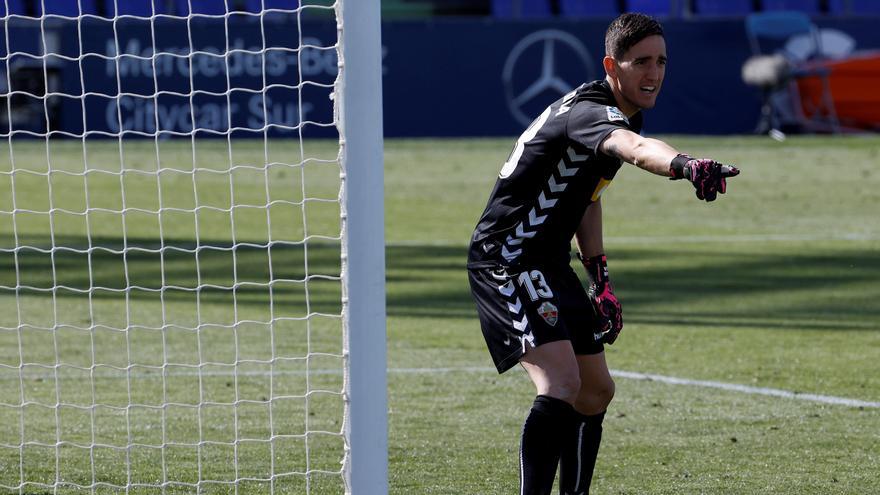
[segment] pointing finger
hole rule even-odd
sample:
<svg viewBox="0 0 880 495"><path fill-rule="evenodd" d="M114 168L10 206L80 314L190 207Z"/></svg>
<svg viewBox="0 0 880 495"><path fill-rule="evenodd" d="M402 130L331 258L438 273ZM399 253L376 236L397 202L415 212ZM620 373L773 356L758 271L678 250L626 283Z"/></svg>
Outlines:
<svg viewBox="0 0 880 495"><path fill-rule="evenodd" d="M735 167L730 166L722 165L721 170L721 177L732 177L737 176L741 171Z"/></svg>

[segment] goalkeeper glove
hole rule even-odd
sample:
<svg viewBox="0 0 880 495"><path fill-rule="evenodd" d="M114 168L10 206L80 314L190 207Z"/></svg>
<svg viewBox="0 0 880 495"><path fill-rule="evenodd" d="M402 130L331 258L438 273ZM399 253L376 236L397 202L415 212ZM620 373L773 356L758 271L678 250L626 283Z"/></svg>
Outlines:
<svg viewBox="0 0 880 495"><path fill-rule="evenodd" d="M589 284L588 295L601 326L595 332L594 337L595 341L611 344L616 340L623 326L621 305L613 292L613 288L609 276L606 256L602 254L585 259L579 255L578 256L583 264L587 275Z"/></svg>
<svg viewBox="0 0 880 495"><path fill-rule="evenodd" d="M671 180L686 179L692 183L696 190L696 195L699 199L709 202L714 201L719 193L724 194L726 190L726 178L736 176L740 171L736 168L723 165L710 159L695 159L683 154L679 154L672 161L670 165Z"/></svg>

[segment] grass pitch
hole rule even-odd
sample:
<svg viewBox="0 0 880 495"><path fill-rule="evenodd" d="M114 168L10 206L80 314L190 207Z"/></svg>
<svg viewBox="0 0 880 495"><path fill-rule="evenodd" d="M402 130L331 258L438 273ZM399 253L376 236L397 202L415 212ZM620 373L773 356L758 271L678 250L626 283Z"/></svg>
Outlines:
<svg viewBox="0 0 880 495"><path fill-rule="evenodd" d="M273 487L261 481L270 471L292 473L276 481L276 492L341 494L337 475L340 445L334 436L304 432L339 430L339 396L321 392L304 401L307 390L339 390L338 374L315 374L306 384L304 371L338 368L338 323L332 316L313 321L313 341L304 344L303 314L338 312L338 261L330 242L310 246L306 265L302 245L268 242L338 235L332 203L302 198L335 198L335 170L315 162L301 169L282 165L305 155L334 159L335 144L274 142L265 151L260 143L201 142L194 159L190 143L131 143L121 151L115 143L89 143L87 175L80 143L13 143L17 175L0 174L0 211L17 213L0 215L0 287L65 288L49 290L0 291L0 485L38 493L59 482L94 486L99 493L121 492L117 485L166 483L166 493L192 493L198 480L244 479L238 493L264 493ZM603 197L606 253L624 313L625 330L606 355L612 369L880 402L880 200L879 139L871 137L766 139L669 137L677 149L738 165L744 173L729 182L729 193L710 205L696 200L688 183L667 181L625 165ZM484 348L464 271L467 241L513 139L496 140L415 140L386 142L386 214L390 433L389 472L391 494L508 494L516 492L518 434L534 392L521 370L497 376ZM592 494L868 494L880 491L880 409L851 407L617 377L617 395L609 411ZM13 233L26 245L73 247L67 251L21 250L15 272ZM120 158L133 170L167 169L160 180L139 172L117 174ZM232 493L233 484L203 483L203 493ZM134 256L120 256L124 233L130 244L148 248ZM160 237L171 249L165 259L150 251ZM309 350L327 354L310 362L296 359ZM279 315L287 320L275 331L263 322ZM232 175L217 173L230 163L245 164ZM243 208L228 212L230 205L267 204L269 209ZM279 162L265 174L246 166ZM269 275L286 280L269 292ZM232 240L252 245L232 254ZM56 222L35 212L54 208ZM124 204L131 209L124 220L116 213ZM161 298L153 289L173 285ZM133 493L162 493L144 486ZM3 157L0 173L13 166ZM187 288L206 286L198 295Z"/></svg>
<svg viewBox="0 0 880 495"><path fill-rule="evenodd" d="M880 140L873 137L826 138L806 137L779 143L763 138L668 138L678 149L739 166L743 174L729 181L729 192L711 205L698 201L687 182L670 182L625 165L603 197L605 240L611 274L623 305L625 330L606 355L612 369L880 401L880 219L880 171L877 167ZM391 484L393 493L509 494L517 491L518 432L533 396L531 385L519 369L498 377L484 348L463 273L466 243L512 140L389 142L386 148L386 169L389 258L389 343L391 374ZM880 411L619 378L616 397L609 411L592 494L864 494L880 492ZM407 368L452 368L448 371L418 373Z"/></svg>

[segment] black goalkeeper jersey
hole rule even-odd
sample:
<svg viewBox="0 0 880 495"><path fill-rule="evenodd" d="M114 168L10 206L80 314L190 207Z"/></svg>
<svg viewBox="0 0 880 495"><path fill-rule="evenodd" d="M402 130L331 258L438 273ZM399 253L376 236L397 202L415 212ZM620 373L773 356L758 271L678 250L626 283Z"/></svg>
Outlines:
<svg viewBox="0 0 880 495"><path fill-rule="evenodd" d="M618 108L609 85L603 80L582 85L550 105L521 135L500 173L487 205L472 236L468 259L468 268L499 266L513 267L569 264L571 241L589 204L596 201L620 168L621 160L598 152L599 145L613 130L624 128L640 134L642 123L641 111L628 119Z"/></svg>

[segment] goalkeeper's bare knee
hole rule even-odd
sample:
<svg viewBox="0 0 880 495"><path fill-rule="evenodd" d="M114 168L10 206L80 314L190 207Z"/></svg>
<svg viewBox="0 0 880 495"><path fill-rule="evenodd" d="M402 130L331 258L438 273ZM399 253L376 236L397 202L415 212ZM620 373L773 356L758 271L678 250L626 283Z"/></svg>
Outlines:
<svg viewBox="0 0 880 495"><path fill-rule="evenodd" d="M610 378L599 383L583 383L579 394L575 403L575 407L578 412L589 415L597 414L606 411L612 400L615 392L615 382Z"/></svg>

